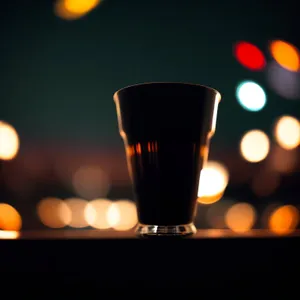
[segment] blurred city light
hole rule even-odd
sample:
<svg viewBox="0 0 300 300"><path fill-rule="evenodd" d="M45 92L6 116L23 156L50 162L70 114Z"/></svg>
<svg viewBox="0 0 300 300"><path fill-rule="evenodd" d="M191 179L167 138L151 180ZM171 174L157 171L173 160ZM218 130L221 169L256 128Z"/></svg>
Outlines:
<svg viewBox="0 0 300 300"><path fill-rule="evenodd" d="M281 173L286 173L284 174L292 173L297 167L299 156L297 149L287 150L277 145L273 145L272 149L269 156L268 163L269 168L274 171Z"/></svg>
<svg viewBox="0 0 300 300"><path fill-rule="evenodd" d="M254 112L260 111L266 104L266 95L262 87L256 83L252 81L242 81L237 87L236 92L236 96L238 100L238 101L243 108L249 111Z"/></svg>
<svg viewBox="0 0 300 300"><path fill-rule="evenodd" d="M238 203L230 207L226 213L225 217L225 221L228 228L235 232L239 233L243 233L249 231L253 226L256 220L256 214L255 210L253 206L247 203Z"/></svg>
<svg viewBox="0 0 300 300"><path fill-rule="evenodd" d="M205 165L200 174L198 189L198 202L204 204L210 204L215 202L221 199L226 188L229 180L229 172L225 166L219 162L215 161L208 161Z"/></svg>
<svg viewBox="0 0 300 300"><path fill-rule="evenodd" d="M52 197L48 197L43 199L38 203L37 208L37 213L40 220L44 225L50 228L62 228L70 224L72 217L72 213L70 209L66 203L62 200L57 198Z"/></svg>
<svg viewBox="0 0 300 300"><path fill-rule="evenodd" d="M85 216L85 209L88 204L89 203L85 200L77 198L70 198L65 200L65 202L70 210L71 212L71 220L69 224L70 227L77 228L83 228L88 226L88 223Z"/></svg>
<svg viewBox="0 0 300 300"><path fill-rule="evenodd" d="M0 160L10 160L14 158L17 154L19 149L19 137L15 129L9 124L5 122L1 121L0 122Z"/></svg>
<svg viewBox="0 0 300 300"><path fill-rule="evenodd" d="M22 219L20 215L16 209L12 206L6 203L0 203L0 229L10 231L19 231L22 227Z"/></svg>
<svg viewBox="0 0 300 300"><path fill-rule="evenodd" d="M84 211L85 218L87 222L91 227L99 229L107 229L111 227L110 222L109 224L107 213L108 215L108 210L112 204L112 201L111 201L107 199L96 199L89 202Z"/></svg>
<svg viewBox="0 0 300 300"><path fill-rule="evenodd" d="M124 231L132 229L136 225L138 221L137 212L136 206L134 202L127 200L118 200L112 204L108 210L108 214L107 215L108 221L113 229L120 231Z"/></svg>
<svg viewBox="0 0 300 300"><path fill-rule="evenodd" d="M242 138L240 144L240 152L244 159L250 162L254 163L259 162L265 159L267 156L269 152L270 148L270 142L268 136L263 132L259 130L252 130L245 133L245 134Z"/></svg>
<svg viewBox="0 0 300 300"><path fill-rule="evenodd" d="M238 62L245 67L253 71L256 71L261 70L265 67L266 63L266 61L264 55L260 49L256 46L248 42L242 41L238 42L234 45L234 55Z"/></svg>
<svg viewBox="0 0 300 300"><path fill-rule="evenodd" d="M84 16L98 6L101 1L99 0L57 0L54 7L54 11L57 16L63 19L68 20L73 20L78 19Z"/></svg>
<svg viewBox="0 0 300 300"><path fill-rule="evenodd" d="M300 72L293 72L286 69L282 67L274 61L268 64L266 75L268 83L275 93L282 97L286 99L294 100L300 98Z"/></svg>
<svg viewBox="0 0 300 300"><path fill-rule="evenodd" d="M19 238L20 234L20 232L16 231L6 231L0 230L0 239L15 239Z"/></svg>
<svg viewBox="0 0 300 300"><path fill-rule="evenodd" d="M87 199L92 199L106 197L110 187L110 183L109 179L107 175L100 167L91 165L82 166L77 169L73 175L72 181L73 187L75 191L78 196Z"/></svg>
<svg viewBox="0 0 300 300"><path fill-rule="evenodd" d="M221 229L225 228L226 227L225 216L226 211L233 205L234 205L235 201L232 200L227 198L222 198L221 201L220 201L209 206L208 210L207 211L206 218L208 223L212 228Z"/></svg>
<svg viewBox="0 0 300 300"><path fill-rule="evenodd" d="M274 135L277 142L281 147L288 150L293 149L299 146L300 144L300 122L295 118L291 116L283 116L278 119L278 120L275 125Z"/></svg>
<svg viewBox="0 0 300 300"><path fill-rule="evenodd" d="M272 213L269 219L269 229L276 234L281 235L289 234L293 232L296 228L299 222L299 213L297 208L291 205L286 205L278 208L274 211Z"/></svg>
<svg viewBox="0 0 300 300"><path fill-rule="evenodd" d="M293 45L285 41L280 40L276 40L271 42L269 47L271 54L276 62L284 68L285 68L290 71L298 71L299 69L300 64L299 53L298 49Z"/></svg>
<svg viewBox="0 0 300 300"><path fill-rule="evenodd" d="M254 193L259 197L263 197L268 196L275 192L278 187L279 187L281 179L280 175L278 173L266 168L264 168L254 176L251 186Z"/></svg>

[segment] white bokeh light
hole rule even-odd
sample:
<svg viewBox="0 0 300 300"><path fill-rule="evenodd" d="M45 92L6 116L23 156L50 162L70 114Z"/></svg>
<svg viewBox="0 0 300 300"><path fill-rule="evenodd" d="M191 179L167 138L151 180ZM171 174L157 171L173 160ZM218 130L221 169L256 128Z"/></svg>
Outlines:
<svg viewBox="0 0 300 300"><path fill-rule="evenodd" d="M265 159L267 156L270 150L270 141L268 137L263 131L259 130L252 130L245 133L240 142L240 152L243 158L249 162L254 163L259 162Z"/></svg>
<svg viewBox="0 0 300 300"><path fill-rule="evenodd" d="M236 92L236 96L238 100L238 101L243 108L249 111L254 111L252 112L260 111L266 104L266 95L264 91L261 86L254 82L250 81L244 81L238 85Z"/></svg>

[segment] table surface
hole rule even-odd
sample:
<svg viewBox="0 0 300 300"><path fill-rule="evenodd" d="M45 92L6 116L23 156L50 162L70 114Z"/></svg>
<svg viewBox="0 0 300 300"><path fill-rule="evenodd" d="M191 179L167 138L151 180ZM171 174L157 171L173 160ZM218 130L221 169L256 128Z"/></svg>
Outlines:
<svg viewBox="0 0 300 300"><path fill-rule="evenodd" d="M299 279L299 273L294 270L299 270L300 254L299 242L300 232L296 231L288 236L276 236L268 231L262 230L253 230L243 234L237 234L227 230L199 230L194 237L186 239L137 239L133 232L120 232L89 230L51 230L41 231L22 232L17 239L0 239L0 273L21 273L22 280L32 279L35 283L46 276L36 276L37 273L46 273L56 274L53 278L59 283L67 283L75 287L86 282L93 284L99 288L132 286L157 287L194 287L199 288L208 287L217 288L225 285L232 287L236 285L246 284L253 289L262 284L269 288L278 283L282 286ZM266 283L272 281L272 286Z"/></svg>
<svg viewBox="0 0 300 300"><path fill-rule="evenodd" d="M35 231L13 232L5 232L0 230L0 240L19 239L24 240L37 239L35 240L43 239L41 240L50 239L118 239L135 239L137 238L134 231L124 231L102 230L88 230L84 229L82 230L45 230ZM196 234L188 239L205 239L214 238L214 239L231 238L279 238L300 237L300 230L297 230L287 235L277 235L268 230L261 229L238 233L227 229L208 229L204 230L198 230Z"/></svg>

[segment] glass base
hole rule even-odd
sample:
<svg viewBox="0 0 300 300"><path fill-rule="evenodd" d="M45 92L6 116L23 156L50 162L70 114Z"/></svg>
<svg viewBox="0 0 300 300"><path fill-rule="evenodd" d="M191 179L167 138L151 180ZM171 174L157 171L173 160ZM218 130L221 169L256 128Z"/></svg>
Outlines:
<svg viewBox="0 0 300 300"><path fill-rule="evenodd" d="M160 225L150 225L138 224L136 231L137 236L142 237L158 237L156 236L165 237L181 237L190 236L196 233L196 228L193 223L189 223L191 224L177 225L164 226Z"/></svg>

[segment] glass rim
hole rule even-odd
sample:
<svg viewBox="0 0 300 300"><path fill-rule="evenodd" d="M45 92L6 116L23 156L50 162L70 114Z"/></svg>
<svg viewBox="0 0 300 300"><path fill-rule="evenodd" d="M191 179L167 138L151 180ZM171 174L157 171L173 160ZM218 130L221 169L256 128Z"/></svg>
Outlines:
<svg viewBox="0 0 300 300"><path fill-rule="evenodd" d="M115 98L121 91L136 87L142 86L153 85L176 85L200 87L211 91L215 93L219 102L220 102L222 97L219 91L214 88L211 87L206 85L194 83L184 82L175 82L169 81L171 82L166 81L164 82L147 82L134 84L123 87L116 91L113 96L114 101L116 100Z"/></svg>

